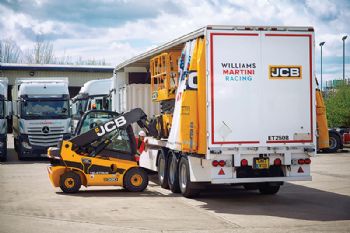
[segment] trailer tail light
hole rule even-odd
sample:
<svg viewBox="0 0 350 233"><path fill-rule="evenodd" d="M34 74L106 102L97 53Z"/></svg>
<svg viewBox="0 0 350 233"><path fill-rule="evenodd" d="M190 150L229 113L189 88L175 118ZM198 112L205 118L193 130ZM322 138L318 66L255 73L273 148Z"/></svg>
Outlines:
<svg viewBox="0 0 350 233"><path fill-rule="evenodd" d="M308 158L304 160L304 163L307 164L311 164L311 159Z"/></svg>
<svg viewBox="0 0 350 233"><path fill-rule="evenodd" d="M223 160L220 160L219 162L219 166L224 167L226 164L227 163Z"/></svg>
<svg viewBox="0 0 350 233"><path fill-rule="evenodd" d="M213 162L212 160L212 165L213 167L217 167L219 164L220 163L216 160L214 160Z"/></svg>
<svg viewBox="0 0 350 233"><path fill-rule="evenodd" d="M248 161L246 159L242 159L241 162L241 166L243 167L248 166Z"/></svg>
<svg viewBox="0 0 350 233"><path fill-rule="evenodd" d="M303 159L299 159L298 162L299 165L301 165L305 164L305 160Z"/></svg>
<svg viewBox="0 0 350 233"><path fill-rule="evenodd" d="M277 158L274 160L274 165L276 166L280 166L281 164L281 159Z"/></svg>

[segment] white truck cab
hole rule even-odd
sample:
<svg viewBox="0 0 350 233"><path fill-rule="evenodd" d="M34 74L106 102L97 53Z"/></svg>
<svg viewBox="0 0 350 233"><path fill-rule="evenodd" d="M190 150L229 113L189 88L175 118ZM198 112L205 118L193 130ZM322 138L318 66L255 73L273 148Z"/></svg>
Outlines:
<svg viewBox="0 0 350 233"><path fill-rule="evenodd" d="M57 145L60 140L69 138L71 135L71 115L69 105L68 78L20 78L15 80L15 85L12 90L13 107L14 111L13 118L13 130L15 149L18 154L19 159L31 157L46 157L48 147Z"/></svg>
<svg viewBox="0 0 350 233"><path fill-rule="evenodd" d="M110 95L110 91L112 83L112 78L108 79L92 80L85 83L79 92L78 95L72 98L72 112L74 129L82 116L85 112L92 109L103 110L110 110L110 100L108 96Z"/></svg>

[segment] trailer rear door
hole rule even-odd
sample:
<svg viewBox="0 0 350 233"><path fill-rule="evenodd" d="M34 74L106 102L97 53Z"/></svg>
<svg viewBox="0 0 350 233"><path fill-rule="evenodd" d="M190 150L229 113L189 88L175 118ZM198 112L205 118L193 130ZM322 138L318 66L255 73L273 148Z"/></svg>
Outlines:
<svg viewBox="0 0 350 233"><path fill-rule="evenodd" d="M209 132L209 147L265 146L280 145L313 145L315 140L315 120L313 60L313 33L308 31L281 32L275 31L250 31L212 30L208 29L206 34L208 42L207 51L208 87L208 105L207 128Z"/></svg>

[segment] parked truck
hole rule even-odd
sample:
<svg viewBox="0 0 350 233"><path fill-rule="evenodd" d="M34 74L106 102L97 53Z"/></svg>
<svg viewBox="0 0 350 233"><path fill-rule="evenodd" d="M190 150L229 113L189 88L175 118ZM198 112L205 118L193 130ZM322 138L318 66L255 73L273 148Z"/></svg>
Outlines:
<svg viewBox="0 0 350 233"><path fill-rule="evenodd" d="M8 106L7 98L8 86L8 79L6 78L0 78L0 161L6 161L7 159L7 126Z"/></svg>
<svg viewBox="0 0 350 233"><path fill-rule="evenodd" d="M111 109L110 102L110 93L112 82L112 78L106 79L92 80L85 83L79 92L78 95L72 98L72 111L73 123L75 129L78 122L86 111L93 109L102 110L107 110Z"/></svg>
<svg viewBox="0 0 350 233"><path fill-rule="evenodd" d="M14 111L13 118L13 126L14 146L19 159L38 157L46 157L48 147L53 146L57 146L58 141L70 138L71 134L71 117L69 103L68 78L18 78L15 82L12 92L13 107Z"/></svg>
<svg viewBox="0 0 350 233"><path fill-rule="evenodd" d="M150 71L152 91L152 100L159 103L161 107L161 114L151 120L158 132L156 137L145 138L146 147L140 158L140 166L157 172L161 187L168 188L173 192L180 192L186 197L196 196L208 184L231 184L242 185L248 189L258 189L263 194L276 194L284 181L311 181L310 169L311 157L315 155L317 141L314 66L314 31L312 27L256 27L234 26L207 26L119 64L115 69L115 76L124 76L124 68L143 68Z"/></svg>

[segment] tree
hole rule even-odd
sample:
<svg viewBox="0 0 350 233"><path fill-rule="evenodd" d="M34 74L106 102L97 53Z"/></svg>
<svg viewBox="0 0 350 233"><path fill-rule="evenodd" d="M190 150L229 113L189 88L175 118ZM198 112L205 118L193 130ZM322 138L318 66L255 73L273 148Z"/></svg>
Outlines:
<svg viewBox="0 0 350 233"><path fill-rule="evenodd" d="M350 85L347 85L343 84L339 86L332 92L331 91L325 100L325 101L327 112L327 116L328 122L330 127L342 127L340 126L350 127Z"/></svg>
<svg viewBox="0 0 350 233"><path fill-rule="evenodd" d="M25 58L24 59L26 63L37 64L50 64L54 63L55 59L54 53L53 50L53 43L50 41L45 41L37 38L37 39L34 45L33 49L27 50L25 54Z"/></svg>
<svg viewBox="0 0 350 233"><path fill-rule="evenodd" d="M20 63L21 61L22 56L22 52L20 48L16 43L16 42L11 39L3 39L5 40L0 40L0 62L5 63Z"/></svg>

